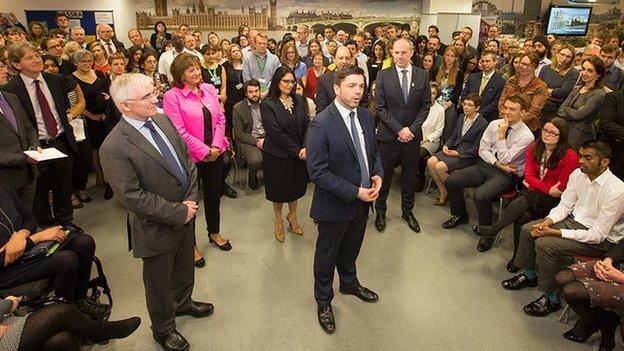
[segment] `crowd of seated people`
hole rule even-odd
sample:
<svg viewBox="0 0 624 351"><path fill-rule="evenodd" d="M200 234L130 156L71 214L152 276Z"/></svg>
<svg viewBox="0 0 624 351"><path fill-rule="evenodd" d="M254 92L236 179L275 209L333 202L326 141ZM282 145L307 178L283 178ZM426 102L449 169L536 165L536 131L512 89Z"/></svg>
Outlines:
<svg viewBox="0 0 624 351"><path fill-rule="evenodd" d="M198 167L203 189L208 240L223 251L233 247L220 233L220 196L235 198L238 193L226 182L233 156L247 162L249 190L260 191L259 171L263 170L266 198L273 203L276 239L283 243L286 231L303 236L297 213L297 200L306 195L307 184L305 139L308 121L334 101L334 71L352 64L365 70L366 88L360 104L371 111L379 128L396 133L400 141L416 143L416 179L401 179L416 184L415 192L423 191L427 175L440 193L434 203L442 209L450 202L450 218L441 225L450 230L470 221L463 189L473 188L479 216L471 230L478 236L477 251L486 253L506 227L513 224L513 251L506 270L519 274L502 283L507 290L538 286L545 294L523 309L529 315L544 316L559 309L563 297L582 318L564 337L582 343L597 330L602 330L604 350L613 349L614 315L624 307L615 301L624 277L621 269L624 201L624 91L624 39L604 33L590 38L581 50L552 34L530 38L504 37L497 26L490 26L486 39L473 46L473 28L464 27L451 34L452 42L442 43L439 27L430 25L426 34L388 24L375 27L374 32L348 33L345 29L326 25L317 34L305 25L277 39L242 23L235 38L225 39L215 32L205 33L183 24L172 30L158 21L148 37L135 27L123 36L107 24L97 24L95 41L86 42L84 28L70 26L67 17L60 13L49 31L39 22L6 28L0 34L0 184L1 225L0 289L41 278L53 279L56 294L95 320L108 312L84 299L95 247L94 240L73 222L73 212L94 200L85 192L92 171L107 200L114 195L100 166L98 148L122 115L109 97L110 83L124 73L142 73L152 78L158 105L172 121ZM411 69L429 79L430 100L412 124L402 126L401 117L388 114L387 92L410 95L399 75L394 92L379 72L394 68L397 55L410 54ZM65 241L64 232L75 233L63 250L51 258L63 263L38 265L20 261L20 255L42 240ZM39 163L21 152L54 146L70 157ZM58 330L60 342L75 343L63 334L98 339L87 324ZM573 265L562 271L560 263L578 255L595 257L595 261ZM493 204L508 193L513 198L494 222ZM110 326L109 338L127 335ZM206 264L196 246L196 267ZM285 226L282 213L283 202L288 204ZM376 93L380 85L385 97L381 102ZM137 328L133 320L120 329ZM78 314L73 310L56 312Z"/></svg>

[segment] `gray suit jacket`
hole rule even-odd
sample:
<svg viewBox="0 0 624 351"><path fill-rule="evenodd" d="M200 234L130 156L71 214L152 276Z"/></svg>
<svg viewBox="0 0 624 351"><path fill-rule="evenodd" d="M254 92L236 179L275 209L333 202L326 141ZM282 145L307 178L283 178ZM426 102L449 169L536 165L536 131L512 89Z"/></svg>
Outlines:
<svg viewBox="0 0 624 351"><path fill-rule="evenodd" d="M3 95L11 107L16 118L19 130L15 131L4 114L0 111L0 183L11 189L16 189L25 185L34 179L38 174L37 167L26 162L27 158L23 151L35 148L39 146L38 134L29 121L18 97L11 93L3 91Z"/></svg>
<svg viewBox="0 0 624 351"><path fill-rule="evenodd" d="M257 139L251 135L253 125L253 121L252 114L246 98L242 100L233 106L233 118L232 116L233 131L237 144L240 143L256 146Z"/></svg>
<svg viewBox="0 0 624 351"><path fill-rule="evenodd" d="M181 202L187 200L198 201L197 169L191 159L186 146L167 116L159 114L151 118L165 134L173 146L188 175L188 185L182 185L160 153L146 138L123 118L109 134L100 149L102 167L114 192L128 212L128 230L130 249L134 251L134 256L140 258L152 257L175 249L187 230L194 231L194 219L185 224L187 207Z"/></svg>

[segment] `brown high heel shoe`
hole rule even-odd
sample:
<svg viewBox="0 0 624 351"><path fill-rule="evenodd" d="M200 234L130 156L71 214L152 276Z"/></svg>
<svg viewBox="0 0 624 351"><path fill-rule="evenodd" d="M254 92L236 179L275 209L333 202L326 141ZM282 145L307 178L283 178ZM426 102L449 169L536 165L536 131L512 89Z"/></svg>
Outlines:
<svg viewBox="0 0 624 351"><path fill-rule="evenodd" d="M285 234L283 228L283 224L281 225L282 229L280 230L277 229L278 226L276 225L274 234L276 239L281 242L283 243L285 239Z"/></svg>
<svg viewBox="0 0 624 351"><path fill-rule="evenodd" d="M288 215L286 217L288 224L288 230L293 234L300 235L300 236L304 235L304 233L301 227L301 226L294 227L291 222Z"/></svg>

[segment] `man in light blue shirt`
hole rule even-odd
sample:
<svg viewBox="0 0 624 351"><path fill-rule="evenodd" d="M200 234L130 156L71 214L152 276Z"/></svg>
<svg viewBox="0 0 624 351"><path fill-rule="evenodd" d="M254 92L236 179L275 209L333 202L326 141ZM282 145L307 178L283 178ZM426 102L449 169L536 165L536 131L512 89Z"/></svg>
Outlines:
<svg viewBox="0 0 624 351"><path fill-rule="evenodd" d="M281 66L280 60L274 55L267 51L268 41L268 36L264 33L258 33L256 37L254 50L249 54L245 55L243 61L243 81L246 82L253 78L258 80L261 85L261 99L265 98L273 76L277 68Z"/></svg>

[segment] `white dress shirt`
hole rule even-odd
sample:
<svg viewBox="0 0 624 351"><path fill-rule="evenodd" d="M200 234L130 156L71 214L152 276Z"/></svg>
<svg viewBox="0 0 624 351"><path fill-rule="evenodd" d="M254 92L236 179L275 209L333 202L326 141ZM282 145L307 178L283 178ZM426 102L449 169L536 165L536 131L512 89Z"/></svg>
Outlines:
<svg viewBox="0 0 624 351"><path fill-rule="evenodd" d="M50 136L47 131L43 117L43 114L37 98L35 79L30 78L21 73L19 74L22 79L28 92L36 118L38 134L39 139L50 139ZM64 132L64 128L60 121L60 118L54 100L47 83L41 73L35 78L40 81L40 85L43 93L49 105L57 125L58 133L59 134Z"/></svg>
<svg viewBox="0 0 624 351"><path fill-rule="evenodd" d="M397 65L395 65L396 71L397 71L399 84L402 89L402 78L403 74L402 72L403 70L407 70L407 74L406 72L407 77L408 93L409 94L411 88L412 72L412 66L411 64L404 68L401 68Z"/></svg>
<svg viewBox="0 0 624 351"><path fill-rule="evenodd" d="M109 57L112 53L116 53L117 52L117 48L111 38L107 44L107 42L101 39L99 41L103 47ZM109 42L110 44L110 49L108 46Z"/></svg>
<svg viewBox="0 0 624 351"><path fill-rule="evenodd" d="M364 71L365 79L367 86L369 85L370 80L367 63L369 58L364 53L360 51L355 56L357 66L363 70Z"/></svg>
<svg viewBox="0 0 624 351"><path fill-rule="evenodd" d="M624 183L608 169L592 181L580 169L576 169L570 176L567 186L562 195L559 205L552 209L548 216L555 224L572 215L576 221L589 229L561 229L562 238L590 244L598 244L606 240L614 244L618 243L624 237Z"/></svg>
<svg viewBox="0 0 624 351"><path fill-rule="evenodd" d="M352 110L350 110L345 107L335 98L334 102L346 126L352 141L353 141L353 138L351 130L351 123L349 115L353 111L355 114L354 118L357 131L357 135L359 138L360 145L362 154L364 155L365 163L368 170L369 168L369 164L368 155L366 151L366 145L363 130L361 126L357 112L357 108Z"/></svg>
<svg viewBox="0 0 624 351"><path fill-rule="evenodd" d="M538 77L540 72L543 67L552 63L551 60L546 57L543 58L545 59L540 60L540 61L536 70L535 71L535 76Z"/></svg>
<svg viewBox="0 0 624 351"><path fill-rule="evenodd" d="M526 149L534 141L534 135L522 120L508 127L512 129L505 140L499 140L499 126L503 120L498 119L489 123L481 139L478 154L487 163L493 164L497 161L501 164L512 164L517 166L516 175L523 176L524 172L525 158Z"/></svg>
<svg viewBox="0 0 624 351"><path fill-rule="evenodd" d="M173 77L171 73L170 68L172 63L175 58L179 53L174 49L172 49L163 53L162 53L159 59L158 64L158 73L161 74L166 75L170 84L173 82ZM187 53L195 55L199 58L201 63L203 64L204 60L201 54L195 51L191 51L185 48L184 47L182 53Z"/></svg>

